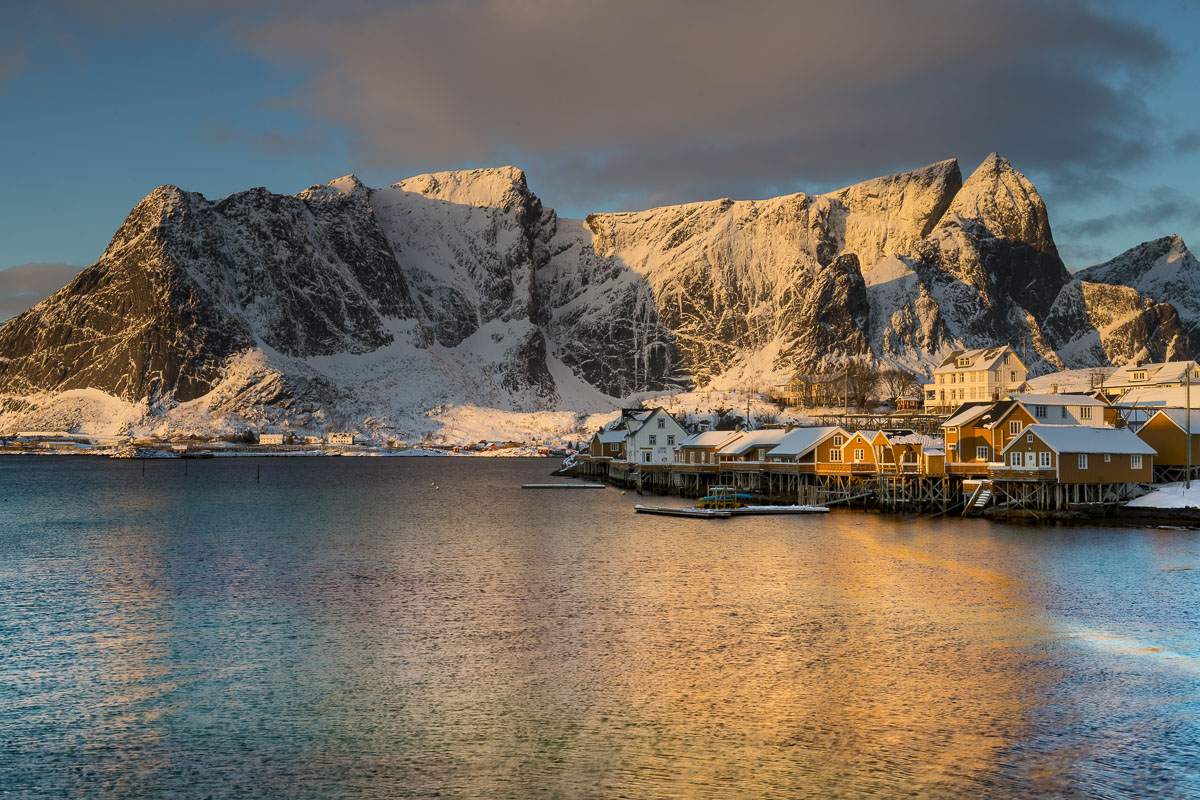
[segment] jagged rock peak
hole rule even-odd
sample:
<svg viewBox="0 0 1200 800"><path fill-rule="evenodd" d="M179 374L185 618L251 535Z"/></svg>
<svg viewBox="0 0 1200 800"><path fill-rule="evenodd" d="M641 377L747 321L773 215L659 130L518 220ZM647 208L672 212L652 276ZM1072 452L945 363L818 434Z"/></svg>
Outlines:
<svg viewBox="0 0 1200 800"><path fill-rule="evenodd" d="M1014 168L1008 160L993 152L987 156L977 169L966 179L951 205L944 224L950 224L952 220L960 224L972 222L981 225L993 237L1022 241L1044 253L1056 252L1044 202L1034 186L1026 177Z"/></svg>
<svg viewBox="0 0 1200 800"><path fill-rule="evenodd" d="M460 205L506 208L515 203L531 200L532 196L528 188L525 174L521 169L511 166L493 168L441 172L418 175L393 184L391 188L420 194L426 197Z"/></svg>
<svg viewBox="0 0 1200 800"><path fill-rule="evenodd" d="M300 199L309 200L334 200L346 197L361 199L369 197L371 189L365 186L355 174L348 174L322 185L314 185L304 190L297 195Z"/></svg>

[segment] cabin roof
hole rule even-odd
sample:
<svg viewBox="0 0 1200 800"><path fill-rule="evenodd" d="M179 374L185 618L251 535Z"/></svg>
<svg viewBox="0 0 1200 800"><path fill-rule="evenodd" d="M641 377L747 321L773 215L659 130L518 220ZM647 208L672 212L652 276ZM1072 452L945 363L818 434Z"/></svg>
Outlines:
<svg viewBox="0 0 1200 800"><path fill-rule="evenodd" d="M717 453L724 455L740 456L756 447L776 447L787 434L783 429L766 429L764 430L744 431L740 437L721 447Z"/></svg>
<svg viewBox="0 0 1200 800"><path fill-rule="evenodd" d="M1060 454L1083 453L1097 453L1153 455L1157 452L1149 445L1127 429L1070 425L1038 425L1028 426L1022 433L1035 435L1054 451ZM1020 450L1027 441L1023 435L1014 439L1004 449L1004 453L1016 446Z"/></svg>
<svg viewBox="0 0 1200 800"><path fill-rule="evenodd" d="M994 405L994 403L986 401L980 401L963 404L947 419L943 422L941 427L945 428L961 426L977 418Z"/></svg>
<svg viewBox="0 0 1200 800"><path fill-rule="evenodd" d="M1010 394L1011 398L1026 405L1069 406L1106 406L1104 402L1085 394L1031 394Z"/></svg>
<svg viewBox="0 0 1200 800"><path fill-rule="evenodd" d="M742 435L742 431L719 431L715 430L697 433L690 436L683 440L680 445L682 447L719 447Z"/></svg>
<svg viewBox="0 0 1200 800"><path fill-rule="evenodd" d="M832 434L841 431L845 433L839 426L820 426L816 427L805 427L793 429L779 442L777 446L767 453L768 458L783 458L798 457L805 454L812 449L822 440Z"/></svg>

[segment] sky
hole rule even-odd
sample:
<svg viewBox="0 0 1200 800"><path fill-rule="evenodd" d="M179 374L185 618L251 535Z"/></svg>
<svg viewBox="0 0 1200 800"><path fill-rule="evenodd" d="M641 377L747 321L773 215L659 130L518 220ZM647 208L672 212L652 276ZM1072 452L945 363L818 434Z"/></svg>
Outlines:
<svg viewBox="0 0 1200 800"><path fill-rule="evenodd" d="M814 193L956 157L966 175L995 150L1033 181L1045 199L1059 252L1071 269L1104 261L1143 241L1177 233L1195 247L1200 240L1200 57L1189 36L1200 29L1200 0L990 0L846 0L836 3L789 0L348 0L342 2L198 0L46 0L36 3L0 0L0 128L6 189L0 193L0 319L22 311L98 258L130 209L157 186L172 183L214 199L258 185L288 195L352 172L376 188L424 172L514 164L545 203L567 217L717 198L755 199L802 191Z"/></svg>

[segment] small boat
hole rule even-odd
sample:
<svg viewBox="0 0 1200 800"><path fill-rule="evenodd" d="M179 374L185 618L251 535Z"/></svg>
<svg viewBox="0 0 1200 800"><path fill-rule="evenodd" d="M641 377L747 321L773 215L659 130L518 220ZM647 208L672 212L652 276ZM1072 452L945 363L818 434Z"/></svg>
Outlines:
<svg viewBox="0 0 1200 800"><path fill-rule="evenodd" d="M702 497L698 500L698 507L704 509L734 509L748 506L754 498L751 494L737 492L735 487L715 486L710 488L709 495Z"/></svg>

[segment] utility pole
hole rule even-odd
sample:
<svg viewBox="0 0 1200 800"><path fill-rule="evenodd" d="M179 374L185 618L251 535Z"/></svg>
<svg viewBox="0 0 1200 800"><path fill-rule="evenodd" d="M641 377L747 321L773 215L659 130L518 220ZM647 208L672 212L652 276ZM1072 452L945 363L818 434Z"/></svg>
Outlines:
<svg viewBox="0 0 1200 800"><path fill-rule="evenodd" d="M1186 442L1185 446L1186 454L1186 467L1185 488L1190 490L1190 483L1192 463L1192 438L1190 421L1191 417L1190 390L1191 363L1186 366L1185 393L1185 398Z"/></svg>

